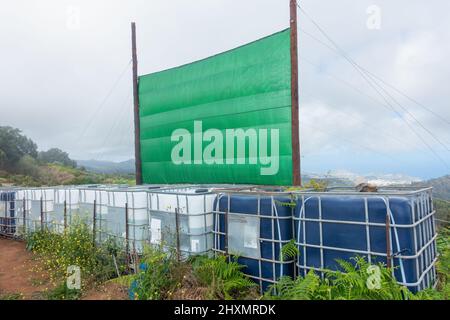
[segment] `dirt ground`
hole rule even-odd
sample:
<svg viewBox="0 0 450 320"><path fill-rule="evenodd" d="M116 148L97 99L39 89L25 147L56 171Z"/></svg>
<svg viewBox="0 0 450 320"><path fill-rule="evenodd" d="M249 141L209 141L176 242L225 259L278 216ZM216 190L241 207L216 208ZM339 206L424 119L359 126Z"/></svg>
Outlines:
<svg viewBox="0 0 450 320"><path fill-rule="evenodd" d="M24 242L0 238L0 299L45 299L45 292L50 289L47 275L36 272L41 268L37 268L38 262L31 252L27 251ZM83 295L83 299L90 300L118 300L127 299L127 289L111 282L90 290L90 291Z"/></svg>
<svg viewBox="0 0 450 320"><path fill-rule="evenodd" d="M128 300L128 290L122 286L112 283L107 283L90 290L90 291L83 295L82 300Z"/></svg>
<svg viewBox="0 0 450 320"><path fill-rule="evenodd" d="M45 285L47 281L46 276L37 274L33 271L35 268L37 262L33 259L33 254L25 250L25 243L17 241L4 239L0 238L0 297L7 299L7 298L24 299L37 299L42 296L42 292L44 292L47 287Z"/></svg>

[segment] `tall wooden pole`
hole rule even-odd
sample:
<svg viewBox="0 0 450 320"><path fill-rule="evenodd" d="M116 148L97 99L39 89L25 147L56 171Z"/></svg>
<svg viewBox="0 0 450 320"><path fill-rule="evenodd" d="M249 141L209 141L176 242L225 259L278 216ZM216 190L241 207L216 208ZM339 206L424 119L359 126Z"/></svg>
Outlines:
<svg viewBox="0 0 450 320"><path fill-rule="evenodd" d="M135 155L136 184L139 185L143 184L142 175L141 147L140 142L140 129L139 106L138 83L138 74L137 70L138 66L137 58L136 39L136 27L134 22L131 23L132 39L132 51L133 73L133 86L134 108L134 125Z"/></svg>
<svg viewBox="0 0 450 320"><path fill-rule="evenodd" d="M387 263L386 265L389 270L391 267L392 262L391 251L391 244L390 225L390 217L388 212L386 215L386 251Z"/></svg>
<svg viewBox="0 0 450 320"><path fill-rule="evenodd" d="M299 99L298 78L298 55L297 32L297 0L290 0L290 36L291 58L291 99L292 107L291 111L292 131L292 153L293 175L293 185L300 186L301 184L300 157L299 127L299 104L298 97Z"/></svg>

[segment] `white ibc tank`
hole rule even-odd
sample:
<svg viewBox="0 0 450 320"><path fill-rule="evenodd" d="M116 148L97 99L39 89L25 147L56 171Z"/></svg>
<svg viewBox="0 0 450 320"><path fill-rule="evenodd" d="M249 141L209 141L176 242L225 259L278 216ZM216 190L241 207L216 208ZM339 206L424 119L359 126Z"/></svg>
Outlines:
<svg viewBox="0 0 450 320"><path fill-rule="evenodd" d="M79 220L83 222L92 227L93 226L94 212L94 204L96 205L95 212L96 216L96 220L101 218L102 215L106 214L107 206L106 208L107 200L107 191L98 187L90 187L86 188L79 188L79 199L78 210L76 216L72 217L72 224L75 220Z"/></svg>
<svg viewBox="0 0 450 320"><path fill-rule="evenodd" d="M193 186L163 189L158 191L149 191L149 203L150 213L149 217L150 237L150 242L154 244L162 243L172 247L176 247L176 213L178 213L179 221L179 227L180 249L184 256L206 253L212 249L213 240L212 233L213 217L212 213L215 196L208 188L201 188Z"/></svg>
<svg viewBox="0 0 450 320"><path fill-rule="evenodd" d="M65 225L70 226L73 217L78 215L79 202L78 204L79 196L79 190L72 188L66 187L54 188L54 209L50 221L57 232L63 232Z"/></svg>
<svg viewBox="0 0 450 320"><path fill-rule="evenodd" d="M25 190L27 196L27 200L28 220L28 230L32 231L36 231L42 227L51 227L52 216L54 212L54 189L48 188L35 188Z"/></svg>
<svg viewBox="0 0 450 320"><path fill-rule="evenodd" d="M108 215L106 224L109 235L110 234L126 239L127 227L126 212L128 215L128 242L130 250L133 250L139 253L141 253L143 249L144 243L148 238L148 208L147 204L148 200L146 191L138 188L118 188L109 191Z"/></svg>

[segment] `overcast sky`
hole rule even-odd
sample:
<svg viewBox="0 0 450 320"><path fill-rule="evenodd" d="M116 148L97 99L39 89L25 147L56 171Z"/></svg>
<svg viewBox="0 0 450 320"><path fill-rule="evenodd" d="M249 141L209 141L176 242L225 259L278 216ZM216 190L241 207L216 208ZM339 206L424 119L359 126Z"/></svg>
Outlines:
<svg viewBox="0 0 450 320"><path fill-rule="evenodd" d="M137 21L139 73L145 74L197 60L246 43L288 27L289 21L289 0L116 0L39 0L0 1L0 124L19 128L28 136L37 142L41 150L56 147L68 151L73 159L125 160L134 157L132 113L130 53L130 21ZM450 173L450 109L449 105L450 55L450 2L446 0L302 0L302 7L329 35L357 63L433 111L437 116L401 96L392 89L385 87L398 103L383 98L364 77L341 56L317 41L328 42L307 18L299 12L300 113L302 168L306 173L343 169L361 173L400 173L426 178ZM410 115L422 123L423 129Z"/></svg>

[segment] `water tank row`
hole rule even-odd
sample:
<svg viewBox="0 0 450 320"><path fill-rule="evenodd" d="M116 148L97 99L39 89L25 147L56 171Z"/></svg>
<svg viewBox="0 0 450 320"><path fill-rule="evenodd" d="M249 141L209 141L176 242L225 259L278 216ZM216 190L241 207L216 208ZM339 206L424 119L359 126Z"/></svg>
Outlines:
<svg viewBox="0 0 450 320"><path fill-rule="evenodd" d="M303 276L311 269L323 276L325 270L339 270L338 259L352 261L351 257L360 256L364 257L371 263L381 262L391 266L396 279L412 291L416 291L433 286L436 282L436 272L435 265L437 257L436 234L431 189L421 190L387 190L375 193L357 193L349 190L336 192L301 192L288 194L264 192L222 192L215 201L214 251L236 255L240 263L246 266L244 272L259 283L263 291L283 275L294 277L298 275ZM299 252L297 259L281 256L282 248L293 239Z"/></svg>
<svg viewBox="0 0 450 320"><path fill-rule="evenodd" d="M156 186L134 187L104 186L78 186L68 187L17 189L1 192L3 204L14 209L8 210L9 218L1 214L0 225L5 224L5 230L0 232L6 235L6 226L13 225L18 226L12 230L9 226L8 235L21 236L24 232L32 232L44 228L56 232L63 232L64 228L78 221L82 221L88 224L95 232L97 242L102 242L111 237L116 238L131 250L141 253L145 243L156 244L161 244L179 249L183 256L212 252L212 210L215 197L211 187L185 186Z"/></svg>
<svg viewBox="0 0 450 320"><path fill-rule="evenodd" d="M431 189L413 190L382 190L376 193L357 193L352 190L317 192L308 191L292 192L267 187L233 186L166 186L129 187L115 186L89 186L0 190L0 226L0 233L20 236L25 231L33 231L44 227L58 233L78 219L82 219L95 230L96 240L100 243L112 236L123 242L130 251L142 252L144 244L161 244L178 249L183 257L214 252L237 256L241 264L245 265L244 272L259 283L262 291L285 274L292 277L302 276L311 269L323 276L324 269L338 270L337 258L349 261L357 255L365 257L371 263L382 262L390 265L398 282L415 291L432 286L436 283L436 234ZM293 240L300 254L296 257L282 257L282 248Z"/></svg>

